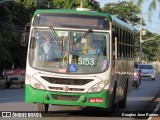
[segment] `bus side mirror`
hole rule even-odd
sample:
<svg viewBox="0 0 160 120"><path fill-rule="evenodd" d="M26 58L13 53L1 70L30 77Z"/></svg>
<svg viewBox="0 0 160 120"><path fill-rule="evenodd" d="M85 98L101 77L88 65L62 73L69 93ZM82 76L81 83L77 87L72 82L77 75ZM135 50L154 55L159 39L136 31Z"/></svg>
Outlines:
<svg viewBox="0 0 160 120"><path fill-rule="evenodd" d="M29 38L30 24L31 23L27 23L25 26L24 32L21 37L21 46L27 46Z"/></svg>
<svg viewBox="0 0 160 120"><path fill-rule="evenodd" d="M21 46L27 46L29 38L29 34L27 33L23 33L21 37Z"/></svg>

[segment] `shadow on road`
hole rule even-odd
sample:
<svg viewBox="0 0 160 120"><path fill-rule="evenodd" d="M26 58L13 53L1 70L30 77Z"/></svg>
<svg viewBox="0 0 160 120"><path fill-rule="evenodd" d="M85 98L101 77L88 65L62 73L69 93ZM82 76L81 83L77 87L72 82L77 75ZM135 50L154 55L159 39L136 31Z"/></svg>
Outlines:
<svg viewBox="0 0 160 120"><path fill-rule="evenodd" d="M115 116L116 117L121 117L122 115L122 111L121 113L118 109L116 110L111 110L113 111L109 110L106 110L98 108L94 108L90 110L70 110L54 111L50 111L47 113L45 113L41 114L45 117L111 117Z"/></svg>
<svg viewBox="0 0 160 120"><path fill-rule="evenodd" d="M19 102L24 102L24 88L14 88L16 89L10 88L12 89L1 89L0 92L0 104L3 103Z"/></svg>

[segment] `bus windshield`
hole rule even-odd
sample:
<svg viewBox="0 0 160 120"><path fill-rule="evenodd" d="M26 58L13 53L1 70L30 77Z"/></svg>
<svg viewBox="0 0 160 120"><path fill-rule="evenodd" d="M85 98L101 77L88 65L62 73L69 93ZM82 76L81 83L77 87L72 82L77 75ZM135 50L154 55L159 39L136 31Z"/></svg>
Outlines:
<svg viewBox="0 0 160 120"><path fill-rule="evenodd" d="M74 30L62 30L47 28L46 29L42 28L37 28L32 30L31 36L31 40L29 50L29 62L31 66L37 69L47 71L58 73L82 74L91 74L103 72L108 69L109 63L109 34L106 32L93 32L95 31L90 32Z"/></svg>

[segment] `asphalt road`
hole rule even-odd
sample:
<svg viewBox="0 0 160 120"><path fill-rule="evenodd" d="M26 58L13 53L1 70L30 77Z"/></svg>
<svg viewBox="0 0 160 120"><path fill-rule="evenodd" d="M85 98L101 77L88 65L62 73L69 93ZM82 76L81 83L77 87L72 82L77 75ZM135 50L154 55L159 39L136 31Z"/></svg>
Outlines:
<svg viewBox="0 0 160 120"><path fill-rule="evenodd" d="M129 114L133 113L137 111L144 111L153 110L156 106L156 104L151 102L154 98L160 91L160 76L157 76L155 81L151 80L146 78L142 80L142 83L138 89L134 89L134 87L132 91L128 97L127 102L127 107L124 109L112 109L112 112L108 111L108 114L106 111L102 111L98 109L94 109L94 111L82 111L79 107L71 106L49 106L49 114L45 114L44 116L58 117L59 120L62 119L75 119L76 117L76 120L81 119L93 120L98 118L104 120L109 118L110 120L115 119L115 116L120 114ZM37 107L36 104L29 103L25 103L24 100L24 89L3 89L1 90L0 91L0 111L4 112L5 111L16 111L20 112L31 111L37 111ZM124 120L125 119L133 119L135 118L134 115L130 118L131 117L116 117L116 118ZM108 117L108 116L112 116L113 117ZM46 119L50 119L49 117Z"/></svg>

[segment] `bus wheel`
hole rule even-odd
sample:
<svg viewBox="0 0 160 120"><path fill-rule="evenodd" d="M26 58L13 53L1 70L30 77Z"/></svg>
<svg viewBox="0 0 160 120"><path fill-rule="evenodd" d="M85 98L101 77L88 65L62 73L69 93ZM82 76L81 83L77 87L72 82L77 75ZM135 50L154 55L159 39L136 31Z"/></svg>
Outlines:
<svg viewBox="0 0 160 120"><path fill-rule="evenodd" d="M38 110L39 112L43 112L47 113L48 112L49 104L38 103L37 106L38 104Z"/></svg>
<svg viewBox="0 0 160 120"><path fill-rule="evenodd" d="M10 88L11 84L11 82L6 82L5 84L5 88Z"/></svg>
<svg viewBox="0 0 160 120"><path fill-rule="evenodd" d="M114 87L112 100L112 104L111 108L117 108L117 103L115 103L116 95L116 93L117 83L115 83Z"/></svg>
<svg viewBox="0 0 160 120"><path fill-rule="evenodd" d="M118 108L125 108L126 106L127 98L127 94L128 84L126 84L124 90L123 99L122 100L118 102Z"/></svg>

